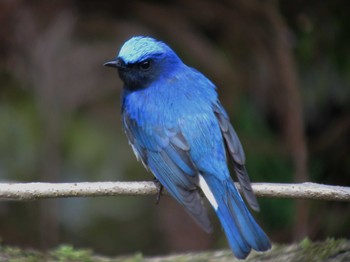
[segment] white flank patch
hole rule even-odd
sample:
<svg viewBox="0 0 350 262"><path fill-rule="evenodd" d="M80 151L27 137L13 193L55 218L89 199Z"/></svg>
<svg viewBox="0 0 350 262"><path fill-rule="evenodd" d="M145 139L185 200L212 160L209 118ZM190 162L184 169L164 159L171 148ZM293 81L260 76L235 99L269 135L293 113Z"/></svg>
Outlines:
<svg viewBox="0 0 350 262"><path fill-rule="evenodd" d="M215 210L217 210L218 206L217 202L214 196L207 183L201 174L199 174L199 185L202 190L209 201Z"/></svg>
<svg viewBox="0 0 350 262"><path fill-rule="evenodd" d="M134 146L134 145L129 142L129 145L131 145L133 151L136 157L137 161L141 161L141 162L147 171L149 171L149 169L147 165L146 165L142 159Z"/></svg>

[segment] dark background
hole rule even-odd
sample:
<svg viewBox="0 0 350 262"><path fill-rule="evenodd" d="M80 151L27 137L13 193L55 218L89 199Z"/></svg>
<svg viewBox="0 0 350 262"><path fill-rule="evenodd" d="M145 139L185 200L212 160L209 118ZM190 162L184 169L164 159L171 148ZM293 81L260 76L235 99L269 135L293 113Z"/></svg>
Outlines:
<svg viewBox="0 0 350 262"><path fill-rule="evenodd" d="M245 148L249 173L253 182L296 182L309 181L327 184L348 186L350 182L350 24L348 1L263 1L253 0L219 1L212 0L178 1L42 1L4 0L0 3L0 178L2 182L20 182L43 181L57 182L151 180L152 176L136 160L121 129L119 97L122 85L115 71L102 67L103 63L114 58L122 43L133 35L149 35L167 42L187 64L200 70L217 84L220 97ZM99 253L113 255L137 252L156 254L179 251L227 248L225 237L214 215L215 231L213 235L208 235L200 230L178 204L168 197L163 197L159 206L154 206L155 196L143 197L121 197L51 200L27 202L0 202L0 239L2 244L47 249L63 243L90 248ZM253 214L274 242L287 243L308 237L314 241L330 237L350 237L350 211L348 203L275 199L259 199L262 212Z"/></svg>

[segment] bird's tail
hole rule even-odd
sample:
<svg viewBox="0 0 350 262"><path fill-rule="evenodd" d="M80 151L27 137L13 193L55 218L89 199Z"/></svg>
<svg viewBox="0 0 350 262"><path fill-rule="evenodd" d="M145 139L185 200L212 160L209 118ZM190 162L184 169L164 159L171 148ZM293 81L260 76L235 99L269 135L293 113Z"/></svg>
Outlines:
<svg viewBox="0 0 350 262"><path fill-rule="evenodd" d="M222 181L218 180L218 178L207 174L204 179L202 175L201 178L200 184L203 191L215 210L225 232L230 246L234 254L237 258L244 259L250 253L251 249L258 251L265 251L271 248L271 245L268 237L256 222L250 213L242 199L231 178L229 177Z"/></svg>

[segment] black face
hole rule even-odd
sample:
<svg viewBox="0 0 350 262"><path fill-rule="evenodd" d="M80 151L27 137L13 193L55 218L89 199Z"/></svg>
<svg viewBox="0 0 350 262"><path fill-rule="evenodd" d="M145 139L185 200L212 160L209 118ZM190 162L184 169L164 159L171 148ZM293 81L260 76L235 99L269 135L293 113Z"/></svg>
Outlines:
<svg viewBox="0 0 350 262"><path fill-rule="evenodd" d="M103 65L107 66L114 67L118 69L119 75L125 85L124 87L128 89L139 89L146 88L150 83L157 75L156 73L157 71L155 67L155 60L151 59L147 59L140 62L130 64L126 64L121 58L118 58L114 61L108 62Z"/></svg>

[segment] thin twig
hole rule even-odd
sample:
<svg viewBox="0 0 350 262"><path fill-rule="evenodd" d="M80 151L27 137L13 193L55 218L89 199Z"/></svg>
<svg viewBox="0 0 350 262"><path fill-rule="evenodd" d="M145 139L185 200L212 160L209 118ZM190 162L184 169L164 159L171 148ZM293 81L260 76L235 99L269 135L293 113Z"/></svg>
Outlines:
<svg viewBox="0 0 350 262"><path fill-rule="evenodd" d="M157 188L153 182L90 182L68 183L41 183L0 183L0 200L30 200L54 198L79 197L115 196L130 195L153 195L157 194ZM289 184L259 183L252 183L255 195L263 197L284 198L313 199L339 201L350 201L350 187L334 186L311 183Z"/></svg>

